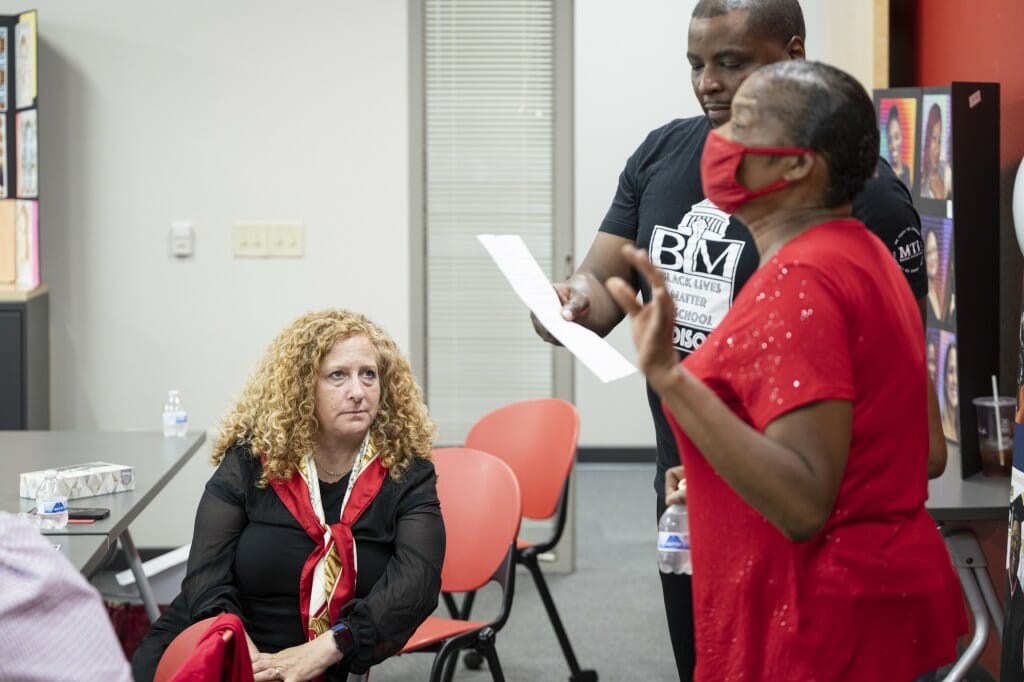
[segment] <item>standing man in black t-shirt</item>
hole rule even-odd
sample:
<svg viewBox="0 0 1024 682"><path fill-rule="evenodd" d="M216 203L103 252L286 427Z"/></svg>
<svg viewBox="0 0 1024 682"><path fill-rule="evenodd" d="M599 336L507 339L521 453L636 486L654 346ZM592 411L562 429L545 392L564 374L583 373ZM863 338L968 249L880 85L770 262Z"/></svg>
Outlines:
<svg viewBox="0 0 1024 682"><path fill-rule="evenodd" d="M626 163L613 201L583 263L566 283L554 285L566 317L604 336L625 316L603 286L609 277L619 276L640 289L646 302L651 297L648 283L641 280L622 255L622 246L629 243L646 250L653 264L664 272L667 285L677 305L674 344L683 359L702 343L728 310L737 292L760 263L748 229L703 197L699 165L708 131L729 121L732 96L746 77L760 66L778 61L804 58L804 21L798 0L699 0L689 26L687 54L694 91L704 111L704 116L675 120L651 132ZM853 203L853 214L882 239L902 267L915 297L923 307L927 290L919 219L908 192L887 164L880 160L878 174ZM691 680L695 663L691 582L688 575L661 574L663 592L673 648L680 679ZM655 482L658 517L666 506L666 490L673 491L682 473L675 441L662 411L659 397L648 387L648 397L656 431L657 467ZM933 387L929 393L929 421L932 433L929 457L929 475L937 476L945 468L946 451ZM556 341L533 319L539 334L548 341Z"/></svg>

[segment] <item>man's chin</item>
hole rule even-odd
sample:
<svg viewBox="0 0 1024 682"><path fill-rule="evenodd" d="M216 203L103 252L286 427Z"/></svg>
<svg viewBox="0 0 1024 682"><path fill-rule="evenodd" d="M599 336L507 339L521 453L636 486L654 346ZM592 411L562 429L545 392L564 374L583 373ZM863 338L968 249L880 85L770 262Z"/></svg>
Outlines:
<svg viewBox="0 0 1024 682"><path fill-rule="evenodd" d="M728 122L730 118L731 112L730 110L716 109L705 109L705 113L712 127L716 128Z"/></svg>

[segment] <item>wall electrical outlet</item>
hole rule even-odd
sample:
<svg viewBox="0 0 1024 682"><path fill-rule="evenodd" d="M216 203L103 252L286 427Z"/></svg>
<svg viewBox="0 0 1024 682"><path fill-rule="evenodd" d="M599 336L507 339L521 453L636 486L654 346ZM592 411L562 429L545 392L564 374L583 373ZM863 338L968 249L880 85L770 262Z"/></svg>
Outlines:
<svg viewBox="0 0 1024 682"><path fill-rule="evenodd" d="M233 255L238 258L245 257L267 257L268 253L267 226L263 223L250 223L236 222L233 226Z"/></svg>
<svg viewBox="0 0 1024 682"><path fill-rule="evenodd" d="M277 223L258 221L250 222L235 222L233 226L233 253L235 257L245 257L302 258L304 254L304 223Z"/></svg>
<svg viewBox="0 0 1024 682"><path fill-rule="evenodd" d="M266 224L267 236L267 254L273 257L302 258L304 254L304 225L299 223Z"/></svg>

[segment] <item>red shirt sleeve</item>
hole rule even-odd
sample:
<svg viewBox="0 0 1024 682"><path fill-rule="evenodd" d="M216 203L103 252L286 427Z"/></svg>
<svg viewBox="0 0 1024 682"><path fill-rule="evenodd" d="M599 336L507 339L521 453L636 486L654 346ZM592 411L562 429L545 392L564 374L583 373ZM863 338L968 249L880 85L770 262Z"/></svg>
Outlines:
<svg viewBox="0 0 1024 682"><path fill-rule="evenodd" d="M853 400L855 396L851 355L851 325L846 314L848 307L840 287L824 272L817 267L775 260L770 265L761 268L742 293L751 299L741 308L737 305L735 311L744 310L729 326L732 332L718 339L726 355L737 354L741 357L723 358L726 367L749 368L735 373L730 382L756 428L762 430L777 417L810 403L830 399Z"/></svg>

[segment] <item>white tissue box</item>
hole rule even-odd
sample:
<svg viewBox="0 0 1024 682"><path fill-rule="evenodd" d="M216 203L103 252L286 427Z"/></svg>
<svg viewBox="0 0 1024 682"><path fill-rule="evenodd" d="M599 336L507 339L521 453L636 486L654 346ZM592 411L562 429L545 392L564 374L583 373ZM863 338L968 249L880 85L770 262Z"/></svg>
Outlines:
<svg viewBox="0 0 1024 682"><path fill-rule="evenodd" d="M133 490L135 486L134 467L103 462L89 462L78 465L56 468L58 482L62 493L67 494L68 500ZM46 470L40 470L20 474L20 497L33 499L39 486L43 481Z"/></svg>

